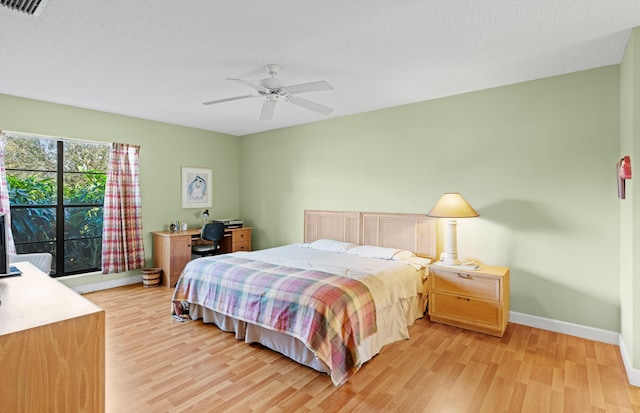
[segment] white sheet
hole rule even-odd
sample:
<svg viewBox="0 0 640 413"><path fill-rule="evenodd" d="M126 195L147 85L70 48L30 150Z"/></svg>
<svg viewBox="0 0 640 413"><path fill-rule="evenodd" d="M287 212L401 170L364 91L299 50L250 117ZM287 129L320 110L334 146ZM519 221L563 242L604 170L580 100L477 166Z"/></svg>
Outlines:
<svg viewBox="0 0 640 413"><path fill-rule="evenodd" d="M428 272L425 268L417 269L411 264L406 262L364 257L345 253L339 253L311 248L306 244L293 244L285 246L250 252L238 252L233 254L246 258L284 266L308 270L314 270L357 279L368 287L372 293L377 307L383 308L399 300L413 297L424 292L424 287Z"/></svg>

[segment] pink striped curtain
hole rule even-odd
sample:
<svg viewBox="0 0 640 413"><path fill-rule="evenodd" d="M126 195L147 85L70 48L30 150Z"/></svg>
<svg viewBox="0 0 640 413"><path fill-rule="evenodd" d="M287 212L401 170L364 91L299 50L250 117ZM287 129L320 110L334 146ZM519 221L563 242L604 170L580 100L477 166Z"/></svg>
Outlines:
<svg viewBox="0 0 640 413"><path fill-rule="evenodd" d="M15 246L12 234L11 226L10 203L8 191L8 187L5 168L4 155L6 140L4 133L0 133L0 207L0 214L5 214L5 227L7 244L6 246L7 252L14 254L16 253Z"/></svg>
<svg viewBox="0 0 640 413"><path fill-rule="evenodd" d="M142 227L141 208L141 199L139 181L139 166L138 162L140 146L112 143L110 151L110 158L105 191L103 232L102 247L102 270L104 274L128 271L144 267L145 262Z"/></svg>

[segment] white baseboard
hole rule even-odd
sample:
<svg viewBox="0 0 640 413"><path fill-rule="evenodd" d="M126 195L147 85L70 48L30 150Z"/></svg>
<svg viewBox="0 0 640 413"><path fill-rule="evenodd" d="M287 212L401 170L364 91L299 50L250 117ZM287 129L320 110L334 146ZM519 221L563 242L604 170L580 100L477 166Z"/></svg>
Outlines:
<svg viewBox="0 0 640 413"><path fill-rule="evenodd" d="M103 290L128 285L139 283L143 282L142 275L132 276L123 278L119 278L111 280L68 287L80 294Z"/></svg>
<svg viewBox="0 0 640 413"><path fill-rule="evenodd" d="M521 313L511 311L509 321L514 323L542 329L592 340L617 345L619 342L619 333L562 321Z"/></svg>
<svg viewBox="0 0 640 413"><path fill-rule="evenodd" d="M623 340L619 333L571 323L511 311L509 322L520 324L555 332L561 333L614 345L618 345L626 372L629 383L634 386L640 386L640 370L633 367Z"/></svg>
<svg viewBox="0 0 640 413"><path fill-rule="evenodd" d="M624 366L626 371L629 383L634 386L640 386L640 370L633 367L623 340L620 335L619 343L619 347Z"/></svg>

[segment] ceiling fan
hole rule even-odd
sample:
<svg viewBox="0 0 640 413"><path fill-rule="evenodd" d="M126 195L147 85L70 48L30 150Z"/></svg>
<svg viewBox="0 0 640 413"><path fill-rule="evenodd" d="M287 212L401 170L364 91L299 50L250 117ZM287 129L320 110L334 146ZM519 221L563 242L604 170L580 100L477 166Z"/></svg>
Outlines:
<svg viewBox="0 0 640 413"><path fill-rule="evenodd" d="M259 80L258 84L253 83L242 79L230 78L226 79L239 82L256 90L257 93L246 95L222 99L204 102L203 105L209 105L248 98L265 97L259 120L268 120L272 118L274 112L275 106L278 101L283 100L324 115L331 113L333 109L315 102L296 96L301 93L319 91L331 90L335 89L326 81L319 81L285 86L282 80L276 78L280 70L280 66L276 64L269 64L265 66L265 70L272 77Z"/></svg>

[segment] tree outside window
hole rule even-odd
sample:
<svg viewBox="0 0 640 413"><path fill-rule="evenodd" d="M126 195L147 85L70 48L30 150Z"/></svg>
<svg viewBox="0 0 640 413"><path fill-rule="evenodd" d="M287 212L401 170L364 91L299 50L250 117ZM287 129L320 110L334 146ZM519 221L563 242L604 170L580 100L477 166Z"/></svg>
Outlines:
<svg viewBox="0 0 640 413"><path fill-rule="evenodd" d="M109 145L103 144L36 137L14 136L8 134L5 149L5 163L12 218L12 229L17 253L48 252L53 255L52 276L60 276L100 270L104 196L109 156Z"/></svg>

